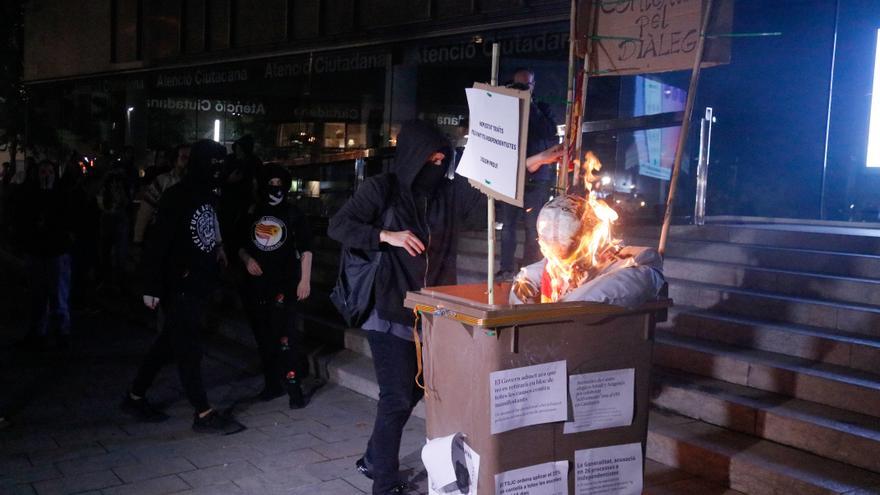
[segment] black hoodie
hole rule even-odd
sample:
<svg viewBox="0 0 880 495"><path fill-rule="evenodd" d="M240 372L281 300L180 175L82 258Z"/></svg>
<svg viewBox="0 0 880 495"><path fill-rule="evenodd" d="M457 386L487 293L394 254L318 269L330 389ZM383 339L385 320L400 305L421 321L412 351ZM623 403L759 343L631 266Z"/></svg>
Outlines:
<svg viewBox="0 0 880 495"><path fill-rule="evenodd" d="M167 190L160 200L155 228L146 248L144 262L145 283L144 294L163 298L184 292L201 297L207 296L216 285L219 274L217 251L221 242L215 205L217 197L212 191L218 187L226 149L215 141L203 140L193 144L186 174L180 182Z"/></svg>
<svg viewBox="0 0 880 495"><path fill-rule="evenodd" d="M418 290L424 287L456 284L456 250L460 226L469 214L475 212L483 195L469 185L464 177L456 176L454 180L441 179L431 194L421 194L414 190L413 185L420 171L425 167L431 154L441 150L446 156L443 166L446 171L452 157L452 150L448 141L435 129L424 122L413 121L405 123L397 139L396 157L388 172L368 179L330 221L328 235L344 245L355 248L373 250L381 249L385 252L376 277L375 287L376 309L380 317L389 321L409 325L414 323L413 313L402 306L406 292ZM426 252L414 258L405 249L378 243L386 208L391 208L392 214L390 225L383 230L396 231L409 230L425 244Z"/></svg>

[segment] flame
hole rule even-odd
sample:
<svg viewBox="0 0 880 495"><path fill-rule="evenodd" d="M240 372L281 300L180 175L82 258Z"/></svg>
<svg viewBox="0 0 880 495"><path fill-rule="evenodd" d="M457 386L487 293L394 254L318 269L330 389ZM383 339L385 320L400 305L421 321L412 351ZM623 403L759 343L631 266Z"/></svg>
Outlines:
<svg viewBox="0 0 880 495"><path fill-rule="evenodd" d="M620 241L612 235L612 226L618 218L618 214L602 200L597 198L593 185L600 179L592 173L601 169L601 163L592 152L587 152L581 166L584 196L569 194L565 198L573 203L580 213L580 228L570 245L563 247L548 244L545 240L539 238L539 248L547 260L541 286L541 302L555 302L590 279L607 263L613 260L619 249Z"/></svg>

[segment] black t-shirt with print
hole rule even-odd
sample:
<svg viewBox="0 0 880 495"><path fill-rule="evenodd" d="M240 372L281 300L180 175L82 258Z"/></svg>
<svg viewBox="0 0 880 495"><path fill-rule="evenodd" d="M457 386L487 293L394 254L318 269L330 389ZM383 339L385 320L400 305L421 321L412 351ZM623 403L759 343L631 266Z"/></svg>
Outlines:
<svg viewBox="0 0 880 495"><path fill-rule="evenodd" d="M248 276L252 283L257 283L273 290L294 290L299 283L301 271L300 260L302 254L311 250L312 236L305 216L294 206L284 203L276 206L262 204L255 207L254 211L244 219L242 227L239 231L244 235L240 240L240 246L260 264L263 274L259 277Z"/></svg>

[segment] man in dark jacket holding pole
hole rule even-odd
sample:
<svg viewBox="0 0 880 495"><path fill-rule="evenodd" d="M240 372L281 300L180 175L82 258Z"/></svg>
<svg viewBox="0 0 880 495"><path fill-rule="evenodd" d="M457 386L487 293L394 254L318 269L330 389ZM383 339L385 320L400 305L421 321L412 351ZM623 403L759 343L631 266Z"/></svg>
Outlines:
<svg viewBox="0 0 880 495"><path fill-rule="evenodd" d="M157 222L145 254L144 304L153 311L161 302L165 315L165 322L161 332L147 354L130 389L122 403L123 410L145 421L160 421L168 417L150 405L145 396L149 387L164 364L173 359L177 363L179 375L187 398L195 409L193 427L194 431L230 434L243 430L244 426L227 416L217 412L210 406L202 379L201 368L202 351L200 329L208 298L218 283L220 266L226 264L215 207L216 199L215 191L220 185L226 148L215 142L203 139L192 146L189 166L181 182L169 189L160 201Z"/></svg>
<svg viewBox="0 0 880 495"><path fill-rule="evenodd" d="M384 252L375 280L375 305L363 328L367 331L380 391L376 421L365 455L357 464L358 470L374 480L373 494L380 495L405 493L406 486L399 478L399 450L403 428L424 392L414 383L418 366L413 338L414 314L403 306L406 291L415 291L427 286L456 284L456 254L458 230L469 213L476 211L483 196L461 176L449 181L447 176L452 156L451 145L437 130L422 122L414 121L405 123L398 137L396 156L389 172L369 179L330 221L328 236L350 247Z"/></svg>

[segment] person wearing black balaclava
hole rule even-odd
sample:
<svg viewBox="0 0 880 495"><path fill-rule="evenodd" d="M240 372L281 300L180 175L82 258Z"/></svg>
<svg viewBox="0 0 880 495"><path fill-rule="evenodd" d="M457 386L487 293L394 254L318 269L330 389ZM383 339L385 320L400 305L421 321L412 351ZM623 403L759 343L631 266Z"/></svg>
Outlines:
<svg viewBox="0 0 880 495"><path fill-rule="evenodd" d="M153 311L161 303L165 318L163 328L145 358L122 404L122 410L144 421L162 421L168 417L153 407L146 398L146 393L162 366L172 359L176 362L180 379L187 398L194 408L193 429L198 432L229 434L243 430L244 426L229 416L215 411L209 404L201 372L202 349L200 335L200 328L209 296L217 285L221 266L226 264L215 207L217 197L215 191L220 185L226 148L215 142L203 139L193 145L186 174L180 182L166 191L159 204L157 222L144 254L144 304Z"/></svg>
<svg viewBox="0 0 880 495"><path fill-rule="evenodd" d="M451 146L442 134L425 122L413 121L404 124L397 139L396 157L388 173L369 178L331 220L328 231L330 237L349 247L383 252L374 284L374 307L363 327L367 332L380 392L376 420L365 454L355 465L361 473L373 479L372 493L378 495L406 493L407 487L399 478L399 450L403 428L424 392L414 383L418 365L412 333L415 322L413 313L403 305L406 291L416 291L426 286L451 285L456 284L456 255L458 231L469 213L482 210L477 206L484 196L469 185L464 177L447 178L452 156Z"/></svg>
<svg viewBox="0 0 880 495"><path fill-rule="evenodd" d="M296 207L285 200L291 185L291 175L281 165L267 165L259 176L259 191L257 201L253 209L243 220L238 230L240 237L238 254L246 269L247 275L242 294L246 312L257 342L265 381L264 389L259 393L259 398L267 401L288 393L290 409L304 408L309 398L304 396L300 382L298 333L295 326L297 302L309 297L312 259L311 244L311 232L305 217Z"/></svg>

